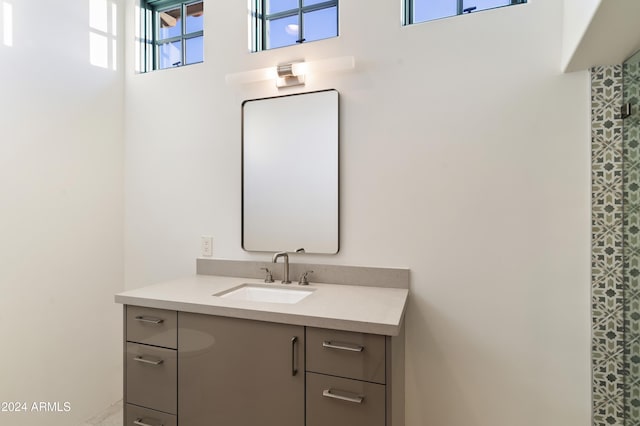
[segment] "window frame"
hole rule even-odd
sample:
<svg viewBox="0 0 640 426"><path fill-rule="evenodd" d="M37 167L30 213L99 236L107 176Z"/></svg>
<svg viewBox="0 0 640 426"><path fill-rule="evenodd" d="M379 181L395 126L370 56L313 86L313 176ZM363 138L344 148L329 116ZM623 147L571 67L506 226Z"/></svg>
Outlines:
<svg viewBox="0 0 640 426"><path fill-rule="evenodd" d="M414 22L414 4L416 0L403 0L403 26L410 25L442 19L471 13L475 13L483 11L521 4L526 4L528 0L509 0L509 4L475 11L467 11L464 7L464 0L449 0L456 3L456 14L445 16L438 18Z"/></svg>
<svg viewBox="0 0 640 426"><path fill-rule="evenodd" d="M204 62L204 51L202 52L203 60L198 62L186 63L186 42L190 39L200 37L204 37L204 28L198 31L186 33L187 19L187 8L198 3L202 3L204 8L204 0L141 0L141 8L143 15L141 33L145 35L142 52L143 68L144 72L175 68ZM180 35L164 38L160 38L160 13L164 11L172 10L180 7L181 12L180 19ZM179 65L162 68L160 66L160 46L162 45L176 42L180 40L181 46L181 60Z"/></svg>
<svg viewBox="0 0 640 426"><path fill-rule="evenodd" d="M256 52L274 49L266 46L268 40L267 33L268 21L290 17L294 16L298 16L298 34L296 44L302 44L306 41L304 37L304 14L311 12L328 9L336 7L336 38L339 34L339 0L327 0L317 3L304 6L304 0L298 0L298 7L274 13L265 14L267 0L254 0L254 8L252 12L253 23L252 27L253 42L252 51ZM279 47L293 46L294 44Z"/></svg>

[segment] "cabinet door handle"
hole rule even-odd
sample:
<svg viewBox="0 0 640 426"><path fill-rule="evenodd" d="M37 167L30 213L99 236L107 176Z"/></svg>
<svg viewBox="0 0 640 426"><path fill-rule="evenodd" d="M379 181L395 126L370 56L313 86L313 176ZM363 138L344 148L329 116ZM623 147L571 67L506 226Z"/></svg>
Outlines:
<svg viewBox="0 0 640 426"><path fill-rule="evenodd" d="M322 395L324 397L331 398L354 403L360 404L364 401L364 396L361 396L355 395L352 397L344 395L337 394L331 389L324 389Z"/></svg>
<svg viewBox="0 0 640 426"><path fill-rule="evenodd" d="M143 358L139 356L138 357L134 357L133 359L138 362L154 365L159 365L163 363L163 360L151 360Z"/></svg>
<svg viewBox="0 0 640 426"><path fill-rule="evenodd" d="M159 318L154 318L141 316L137 316L136 315L135 320L146 323L156 324L160 324L164 322L164 320Z"/></svg>
<svg viewBox="0 0 640 426"><path fill-rule="evenodd" d="M361 346L353 344L346 343L342 343L327 341L323 341L322 347L326 348L335 349L348 351L355 352L361 352L364 350L364 346Z"/></svg>
<svg viewBox="0 0 640 426"><path fill-rule="evenodd" d="M133 423L134 425L141 426L165 426L161 423L157 425L153 425L149 423L145 423L142 418L137 418Z"/></svg>
<svg viewBox="0 0 640 426"><path fill-rule="evenodd" d="M291 340L291 345L292 351L291 355L292 369L292 376L296 376L297 374L297 362L296 349L298 338L294 336Z"/></svg>

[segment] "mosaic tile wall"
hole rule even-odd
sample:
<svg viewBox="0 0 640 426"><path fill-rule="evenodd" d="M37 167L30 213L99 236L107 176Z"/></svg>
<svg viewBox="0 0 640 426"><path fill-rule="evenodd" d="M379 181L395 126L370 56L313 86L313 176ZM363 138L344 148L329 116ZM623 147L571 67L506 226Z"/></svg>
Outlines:
<svg viewBox="0 0 640 426"><path fill-rule="evenodd" d="M595 67L591 70L592 86L592 316L593 426L624 425L624 373L625 369L624 346L624 294L623 259L623 128L618 109L622 103L622 66Z"/></svg>
<svg viewBox="0 0 640 426"><path fill-rule="evenodd" d="M632 104L632 114L624 120L623 137L624 154L623 159L624 165L623 182L624 230L623 234L624 260L624 282L625 352L625 426L640 426L640 107L640 54L623 64L623 85L624 101Z"/></svg>

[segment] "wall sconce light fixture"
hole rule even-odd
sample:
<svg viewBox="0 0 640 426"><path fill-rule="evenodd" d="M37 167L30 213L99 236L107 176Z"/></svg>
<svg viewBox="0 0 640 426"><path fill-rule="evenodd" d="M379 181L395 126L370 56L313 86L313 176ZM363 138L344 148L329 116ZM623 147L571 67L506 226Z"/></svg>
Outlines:
<svg viewBox="0 0 640 426"><path fill-rule="evenodd" d="M288 87L305 84L305 74L303 69L302 71L298 65L304 61L297 61L290 63L280 64L276 67L277 71L276 86L279 88L284 87Z"/></svg>
<svg viewBox="0 0 640 426"><path fill-rule="evenodd" d="M306 62L303 60L292 61L287 63L281 63L276 66L263 68L242 72L227 74L226 79L227 84L236 85L268 80L275 80L278 88L295 86L305 84L305 77L307 74L342 71L346 71L355 68L355 60L353 56L346 56Z"/></svg>

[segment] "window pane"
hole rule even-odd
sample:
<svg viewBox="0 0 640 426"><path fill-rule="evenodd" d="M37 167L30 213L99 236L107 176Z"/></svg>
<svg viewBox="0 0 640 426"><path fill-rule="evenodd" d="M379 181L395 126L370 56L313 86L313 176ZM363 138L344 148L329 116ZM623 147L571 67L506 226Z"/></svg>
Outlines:
<svg viewBox="0 0 640 426"><path fill-rule="evenodd" d="M295 44L298 39L298 32L299 28L298 21L298 15L289 17L267 21L266 37L267 41L267 49L291 45Z"/></svg>
<svg viewBox="0 0 640 426"><path fill-rule="evenodd" d="M437 19L450 16L455 16L457 13L457 0L409 0L414 1L413 16L413 22L420 22Z"/></svg>
<svg viewBox="0 0 640 426"><path fill-rule="evenodd" d="M304 38L306 42L337 36L337 7L330 7L332 8L323 9L307 13L304 14Z"/></svg>
<svg viewBox="0 0 640 426"><path fill-rule="evenodd" d="M456 15L460 12L473 8L470 12L474 12L499 7L507 6L512 4L511 0L461 0L461 11L458 10L458 0L407 0L413 3L413 11L412 22L420 22L442 18ZM517 3L527 3L523 0Z"/></svg>
<svg viewBox="0 0 640 426"><path fill-rule="evenodd" d="M186 64L191 64L196 63L203 62L203 36L186 39L186 47L185 45L186 53Z"/></svg>
<svg viewBox="0 0 640 426"><path fill-rule="evenodd" d="M303 0L303 6L307 6L316 4L324 2L328 0Z"/></svg>
<svg viewBox="0 0 640 426"><path fill-rule="evenodd" d="M186 9L186 33L190 33L199 31L203 31L203 3L199 2L194 4L188 5Z"/></svg>
<svg viewBox="0 0 640 426"><path fill-rule="evenodd" d="M164 39L177 36L180 36L182 32L181 27L181 8L177 8L175 9L166 10L158 13L159 27L159 39Z"/></svg>
<svg viewBox="0 0 640 426"><path fill-rule="evenodd" d="M298 0L265 0L265 14L271 14L298 8L299 6Z"/></svg>
<svg viewBox="0 0 640 426"><path fill-rule="evenodd" d="M472 7L476 7L475 11L483 10L498 7L506 6L511 4L510 0L463 0L463 10Z"/></svg>
<svg viewBox="0 0 640 426"><path fill-rule="evenodd" d="M177 42L167 43L163 44L158 47L159 53L158 52L159 60L159 68L162 69L169 68L177 66L182 65L181 41L175 41Z"/></svg>

